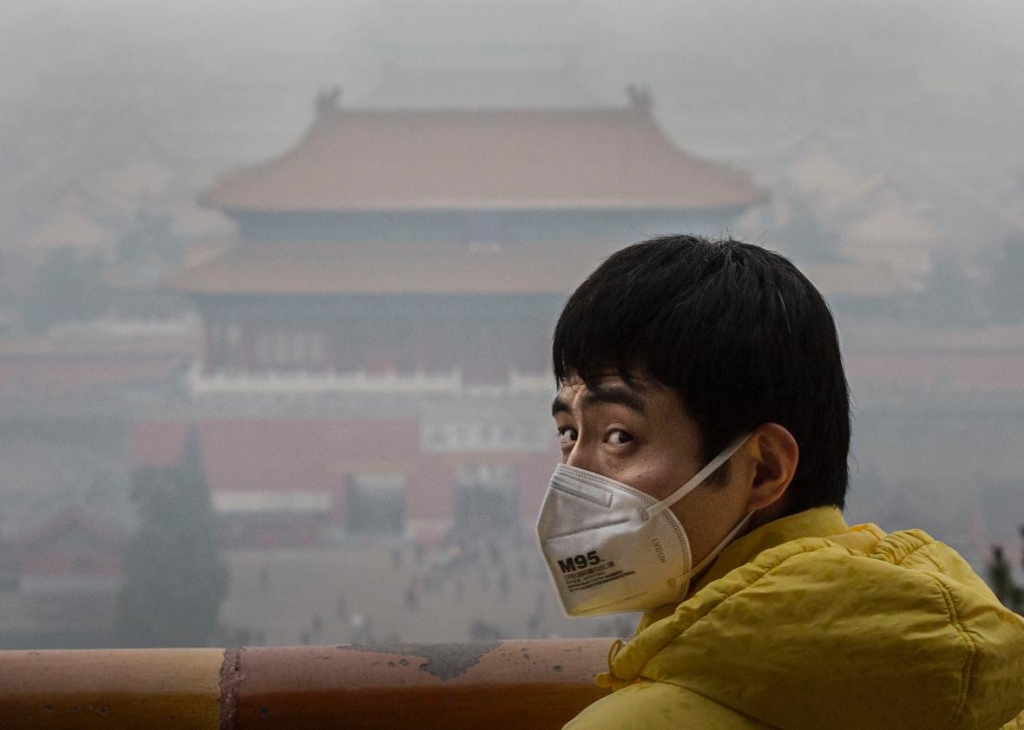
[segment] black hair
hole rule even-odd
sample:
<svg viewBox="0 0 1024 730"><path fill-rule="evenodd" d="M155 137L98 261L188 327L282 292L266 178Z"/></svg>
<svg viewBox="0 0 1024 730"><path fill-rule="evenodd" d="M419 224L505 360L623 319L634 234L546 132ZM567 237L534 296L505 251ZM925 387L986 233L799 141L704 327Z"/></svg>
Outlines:
<svg viewBox="0 0 1024 730"><path fill-rule="evenodd" d="M798 466L787 493L789 514L824 505L844 506L849 474L847 463L851 431L848 393L835 324L825 300L809 280L783 255L743 242L684 235L656 238L627 247L606 259L575 291L564 306L553 338L553 369L558 386L574 375L590 386L611 372L632 383L644 378L672 389L701 432L701 455L706 463L735 439L762 424L774 421L789 430L801 450Z"/></svg>

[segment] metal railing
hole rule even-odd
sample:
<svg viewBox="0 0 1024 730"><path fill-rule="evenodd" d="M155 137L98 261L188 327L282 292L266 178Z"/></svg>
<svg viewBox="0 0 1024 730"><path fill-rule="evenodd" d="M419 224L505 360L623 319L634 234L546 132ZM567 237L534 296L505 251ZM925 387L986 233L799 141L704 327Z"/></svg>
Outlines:
<svg viewBox="0 0 1024 730"><path fill-rule="evenodd" d="M579 639L452 644L216 649L73 650L63 651L0 651L0 728L184 728L234 730L253 728L460 728L557 729L605 692L594 685L593 675L604 668L610 639Z"/></svg>

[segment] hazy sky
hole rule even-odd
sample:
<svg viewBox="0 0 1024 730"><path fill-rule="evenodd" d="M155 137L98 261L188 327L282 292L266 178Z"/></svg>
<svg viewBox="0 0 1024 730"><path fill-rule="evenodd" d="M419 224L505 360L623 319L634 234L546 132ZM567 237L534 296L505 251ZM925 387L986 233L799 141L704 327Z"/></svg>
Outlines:
<svg viewBox="0 0 1024 730"><path fill-rule="evenodd" d="M792 74L798 69L811 78L839 65L910 65L961 76L975 75L976 84L985 85L999 66L1024 60L1024 3L1016 0L731 0L713 3L584 1L545 3L458 3L295 0L288 2L169 0L85 0L79 3L38 0L6 0L0 27L0 99L22 99L39 91L41 75L95 73L97 84L146 71L157 81L171 78L201 86L203 76L232 80L243 86L258 86L259 79L302 79L307 87L339 81L358 83L360 64L373 56L375 41L402 27L401 17L428 7L437 24L421 30L426 38L481 32L500 42L508 25L531 26L539 38L559 32L577 32L583 61L613 71L623 54L673 54L699 64L706 58L758 75Z"/></svg>
<svg viewBox="0 0 1024 730"><path fill-rule="evenodd" d="M624 103L627 82L650 85L659 122L684 149L750 166L758 154L820 129L883 139L935 165L997 188L1024 174L1024 2L1013 0L728 0L717 2L578 0L509 2L404 0L295 0L271 3L248 0L82 0L6 0L0 24L0 166L14 171L82 149L82 161L67 163L88 168L110 150L140 138L155 138L215 172L269 157L294 144L310 121L315 91L337 83L344 87L343 105L371 100L396 46L407 48L406 60L450 44L476 48L476 63L497 58L514 46L532 43L564 55L596 102Z"/></svg>

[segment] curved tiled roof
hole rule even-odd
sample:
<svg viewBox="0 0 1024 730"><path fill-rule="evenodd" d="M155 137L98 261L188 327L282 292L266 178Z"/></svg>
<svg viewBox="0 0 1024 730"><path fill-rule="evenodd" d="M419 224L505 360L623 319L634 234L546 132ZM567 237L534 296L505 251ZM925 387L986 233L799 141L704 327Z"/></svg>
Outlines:
<svg viewBox="0 0 1024 730"><path fill-rule="evenodd" d="M701 210L742 208L763 201L764 193L743 173L687 154L674 146L654 121L647 105L636 103L623 107L579 109L489 110L381 110L322 108L308 132L291 150L277 158L219 179L202 198L203 204L228 210L298 211L486 209L644 209Z"/></svg>
<svg viewBox="0 0 1024 730"><path fill-rule="evenodd" d="M549 294L567 295L610 251L595 245L566 243L556 247L526 244L517 246L402 245L399 241L369 246L336 242L298 242L247 242L229 246L164 279L163 286L186 294L281 295L379 295L452 294L456 295Z"/></svg>

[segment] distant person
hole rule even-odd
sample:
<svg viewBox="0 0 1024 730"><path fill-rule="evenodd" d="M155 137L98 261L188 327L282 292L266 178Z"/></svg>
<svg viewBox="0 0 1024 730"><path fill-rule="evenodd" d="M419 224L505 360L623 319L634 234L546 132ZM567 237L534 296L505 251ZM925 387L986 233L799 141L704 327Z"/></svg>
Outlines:
<svg viewBox="0 0 1024 730"><path fill-rule="evenodd" d="M874 524L847 526L842 514L848 482L849 400L834 321L820 293L789 261L777 254L739 241L680 236L655 239L626 248L607 259L568 299L555 330L553 352L558 393L552 407L562 451L538 519L539 542L566 614L577 617L643 611L635 639L614 645L598 683L615 691L578 714L567 728L830 728L1024 728L1024 619L1006 609L957 553L918 529L887 534ZM929 454L906 454L907 460L926 459Z"/></svg>
<svg viewBox="0 0 1024 730"><path fill-rule="evenodd" d="M348 639L350 644L357 645L367 643L368 631L367 620L362 614L357 612L350 615L349 620L349 632Z"/></svg>
<svg viewBox="0 0 1024 730"><path fill-rule="evenodd" d="M412 583L407 587L404 594L406 611L411 612L416 609L418 603L417 598L415 582L415 577Z"/></svg>

